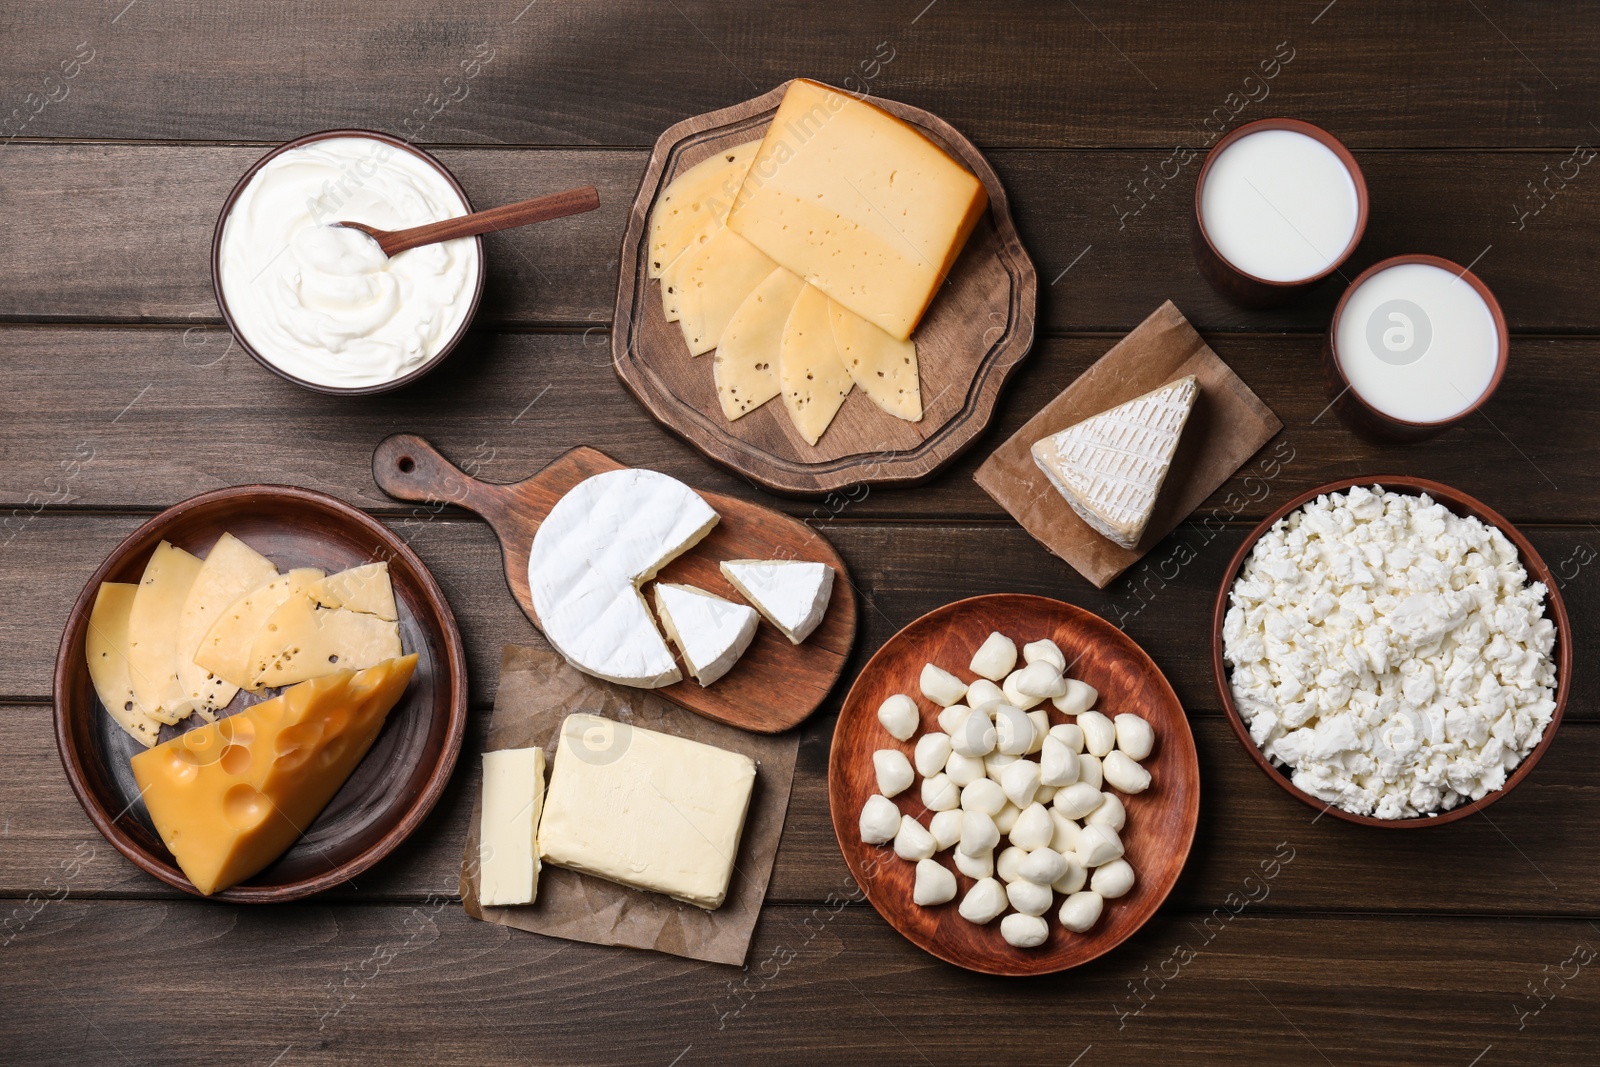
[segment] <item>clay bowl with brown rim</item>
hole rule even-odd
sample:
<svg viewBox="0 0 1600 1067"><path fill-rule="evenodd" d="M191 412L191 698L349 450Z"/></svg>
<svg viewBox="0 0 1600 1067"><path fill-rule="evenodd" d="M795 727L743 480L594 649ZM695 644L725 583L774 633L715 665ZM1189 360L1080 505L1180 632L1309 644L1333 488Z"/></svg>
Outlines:
<svg viewBox="0 0 1600 1067"><path fill-rule="evenodd" d="M162 539L202 557L224 531L234 534L282 568L312 566L333 571L386 559L396 599L403 649L419 657L410 686L388 716L376 741L344 785L289 850L252 879L212 895L214 899L245 903L274 903L307 897L354 878L395 849L425 819L446 786L461 747L467 715L467 681L464 649L452 612L437 582L403 541L365 513L330 496L293 486L245 485L206 493L174 506L146 522L118 546L88 580L67 621L57 657L54 678L54 724L58 749L70 786L92 822L112 846L147 873L182 890L198 894L158 837L139 796L128 760L144 749L113 722L98 700L86 666L84 640L96 594L102 581L138 582L151 552ZM203 723L197 715L161 731L162 742ZM231 714L272 694L239 694L223 715Z"/></svg>
<svg viewBox="0 0 1600 1067"><path fill-rule="evenodd" d="M268 162L285 152L314 142L341 137L358 137L379 141L415 156L440 174L459 197L463 206L462 214L470 214L474 210L466 193L451 171L432 155L402 139L376 131L357 129L333 129L310 134L285 143L271 150L255 162L238 181L222 205L214 230L210 259L214 293L221 315L241 348L260 365L274 374L306 389L332 395L369 395L397 390L423 377L438 367L460 344L470 329L485 287L486 270L482 236L474 237L477 265L468 308L460 326L436 354L403 375L386 381L364 386L342 387L313 382L290 373L256 348L234 318L224 292L221 277L221 252L224 227L238 199L255 176Z"/></svg>
<svg viewBox="0 0 1600 1067"><path fill-rule="evenodd" d="M1463 819L1499 800L1524 780L1548 749L1559 726L1570 690L1574 654L1570 621L1551 571L1527 538L1500 514L1469 495L1438 482L1410 476L1388 475L1344 478L1300 494L1276 510L1253 529L1231 559L1214 602L1212 633L1212 661L1218 694L1230 726L1249 756L1269 777L1291 795L1311 807L1348 822L1391 829L1411 829L1443 825ZM1235 703L1223 654L1223 624L1235 580L1258 540L1279 520L1323 494L1343 491L1356 486L1382 486L1384 490L1426 495L1458 515L1471 516L1500 530L1519 552L1521 562L1532 580L1544 583L1547 590L1545 615L1555 623L1557 676L1554 713L1539 742L1509 776L1503 788L1442 813L1402 819L1384 819L1352 813L1317 798L1295 786L1283 769L1273 765L1252 739Z"/></svg>

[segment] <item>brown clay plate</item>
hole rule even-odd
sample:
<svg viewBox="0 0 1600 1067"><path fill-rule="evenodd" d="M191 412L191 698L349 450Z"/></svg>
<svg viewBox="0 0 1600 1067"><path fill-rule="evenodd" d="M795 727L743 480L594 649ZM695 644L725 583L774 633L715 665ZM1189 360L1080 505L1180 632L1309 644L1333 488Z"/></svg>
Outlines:
<svg viewBox="0 0 1600 1067"><path fill-rule="evenodd" d="M449 778L461 746L467 713L465 656L453 614L436 582L410 548L377 521L333 497L293 486L249 485L208 492L163 511L131 534L89 578L68 619L57 658L54 682L54 720L59 753L72 789L97 828L116 849L142 869L173 886L196 894L155 832L139 796L128 760L143 749L111 720L96 697L85 663L84 638L96 593L102 581L137 582L153 549L162 539L203 557L223 532L230 532L283 568L314 565L330 572L371 561L387 560L398 608L402 646L420 657L410 687L388 717L378 739L346 783L288 852L249 881L213 895L215 899L249 903L281 902L306 897L357 876L399 845L431 810ZM235 712L272 694L240 693L224 714ZM196 716L162 730L162 741L201 724Z"/></svg>
<svg viewBox="0 0 1600 1067"><path fill-rule="evenodd" d="M928 613L897 633L868 662L844 702L834 733L829 766L829 799L835 832L852 875L879 913L908 940L945 961L982 973L1017 976L1053 973L1087 963L1119 945L1151 918L1176 883L1191 847L1198 817L1199 771L1193 738L1182 706L1159 668L1127 635L1091 612L1053 599L1023 594L996 594L954 602ZM862 843L857 820L866 799L876 791L872 752L897 747L911 757L917 737L936 727L939 707L921 695L917 679L924 664L930 661L970 683L978 677L967 666L975 649L995 630L1021 644L1048 637L1061 648L1069 664L1068 674L1095 687L1101 694L1097 709L1111 716L1126 711L1147 718L1156 733L1156 748L1142 764L1152 774L1152 785L1144 793L1124 797L1128 823L1120 835L1138 878L1127 896L1108 902L1100 921L1083 935L1064 930L1054 916L1064 898L1057 894L1048 916L1051 932L1046 944L1032 949L1013 948L1001 938L998 919L980 927L958 916L958 904L975 881L957 872L958 896L947 904L925 908L912 903L915 864L899 859L890 847ZM909 742L896 742L877 721L877 706L895 692L912 696L921 710L922 726ZM894 799L902 811L926 825L931 819L914 786ZM1044 702L1052 723L1071 721ZM936 858L954 871L948 850Z"/></svg>
<svg viewBox="0 0 1600 1067"><path fill-rule="evenodd" d="M1394 829L1408 829L1444 825L1467 817L1500 799L1525 779L1549 747L1561 720L1570 690L1574 653L1570 620L1553 574L1528 539L1500 514L1469 495L1438 482L1410 476L1390 475L1344 478L1307 491L1286 502L1253 529L1235 553L1220 584L1214 604L1212 635L1212 662L1218 693L1230 726L1253 761L1287 793L1321 812L1360 825ZM1223 624L1229 604L1229 596L1240 571L1258 541L1278 521L1321 495L1343 491L1358 485L1411 494L1425 494L1458 515L1471 516L1499 529L1516 548L1529 577L1546 585L1546 615L1555 624L1557 669L1555 710L1543 736L1501 788L1473 801L1436 815L1401 819L1381 819L1345 811L1296 787L1285 772L1271 763L1254 741L1235 704L1223 653Z"/></svg>
<svg viewBox="0 0 1600 1067"><path fill-rule="evenodd" d="M854 390L817 446L809 446L793 428L780 398L730 424L722 415L713 380L711 356L691 357L678 325L664 318L658 281L647 277L648 219L658 197L674 177L718 151L762 137L787 87L788 82L757 98L677 123L658 138L633 206L622 248L612 347L617 376L657 420L712 459L779 493L821 493L858 483L907 484L926 479L968 447L988 424L1003 382L1033 344L1037 273L1015 230L1004 189L982 153L948 123L924 110L878 97L869 101L920 130L976 175L987 189L989 204L947 280L915 332L925 414L921 423L908 423L883 413L859 390Z"/></svg>

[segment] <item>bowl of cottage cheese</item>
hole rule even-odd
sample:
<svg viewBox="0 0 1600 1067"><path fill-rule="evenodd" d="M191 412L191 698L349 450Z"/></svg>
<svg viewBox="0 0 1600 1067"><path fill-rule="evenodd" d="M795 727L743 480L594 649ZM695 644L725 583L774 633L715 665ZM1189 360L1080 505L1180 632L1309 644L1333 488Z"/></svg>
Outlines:
<svg viewBox="0 0 1600 1067"><path fill-rule="evenodd" d="M327 394L368 394L400 388L436 368L465 336L484 287L482 238L463 238L417 247L387 258L371 236L331 224L348 220L392 231L471 213L466 194L447 169L430 155L400 139L367 130L332 130L303 137L272 150L245 173L224 204L214 234L212 257L214 287L221 312L242 348L265 368L294 383Z"/></svg>
<svg viewBox="0 0 1600 1067"><path fill-rule="evenodd" d="M1530 772L1553 738L1570 686L1573 653L1567 612L1547 566L1525 537L1494 511L1466 494L1424 479L1393 476L1341 480L1298 496L1257 526L1233 557L1218 595L1214 616L1213 662L1219 693L1231 726L1255 761L1288 792L1321 811L1358 823L1390 827L1434 826L1463 818L1504 796Z"/></svg>

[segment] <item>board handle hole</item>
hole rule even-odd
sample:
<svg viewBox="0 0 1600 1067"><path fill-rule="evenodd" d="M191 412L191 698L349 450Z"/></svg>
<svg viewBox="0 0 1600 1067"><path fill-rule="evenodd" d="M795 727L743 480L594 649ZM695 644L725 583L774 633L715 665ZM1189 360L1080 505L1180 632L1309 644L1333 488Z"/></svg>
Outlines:
<svg viewBox="0 0 1600 1067"><path fill-rule="evenodd" d="M403 455L397 459L397 467L403 473L409 474L415 470L416 464L413 458L408 455Z"/></svg>

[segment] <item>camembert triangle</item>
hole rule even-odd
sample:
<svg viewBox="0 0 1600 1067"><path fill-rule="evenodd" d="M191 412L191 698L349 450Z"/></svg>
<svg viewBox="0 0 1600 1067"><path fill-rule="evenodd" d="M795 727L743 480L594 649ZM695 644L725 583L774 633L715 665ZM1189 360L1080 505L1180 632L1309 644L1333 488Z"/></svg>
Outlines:
<svg viewBox="0 0 1600 1067"><path fill-rule="evenodd" d="M779 380L785 406L796 429L808 444L815 445L831 423L852 388L852 379L839 357L832 332L828 299L820 290L808 285L803 288L790 313L779 346Z"/></svg>
<svg viewBox="0 0 1600 1067"><path fill-rule="evenodd" d="M794 644L801 644L815 629L825 616L834 580L834 568L823 563L797 560L731 560L720 563L720 570L733 586Z"/></svg>
<svg viewBox="0 0 1600 1067"><path fill-rule="evenodd" d="M1092 528L1123 548L1136 547L1151 516L1183 430L1198 395L1198 381L1192 374L1036 442L1031 449L1035 462L1072 507Z"/></svg>
<svg viewBox="0 0 1600 1067"><path fill-rule="evenodd" d="M781 267L776 269L747 296L724 331L714 357L714 376L722 410L726 418L733 421L768 402L780 394L778 367L780 345L788 318L805 284L798 276Z"/></svg>
<svg viewBox="0 0 1600 1067"><path fill-rule="evenodd" d="M678 647L695 680L702 686L708 686L726 674L744 653L755 634L759 617L753 608L726 600L696 587L662 582L654 586L656 609L667 634Z"/></svg>
<svg viewBox="0 0 1600 1067"><path fill-rule="evenodd" d="M910 422L920 421L923 415L915 340L896 338L834 301L830 301L831 324L839 356L855 384L884 412Z"/></svg>

